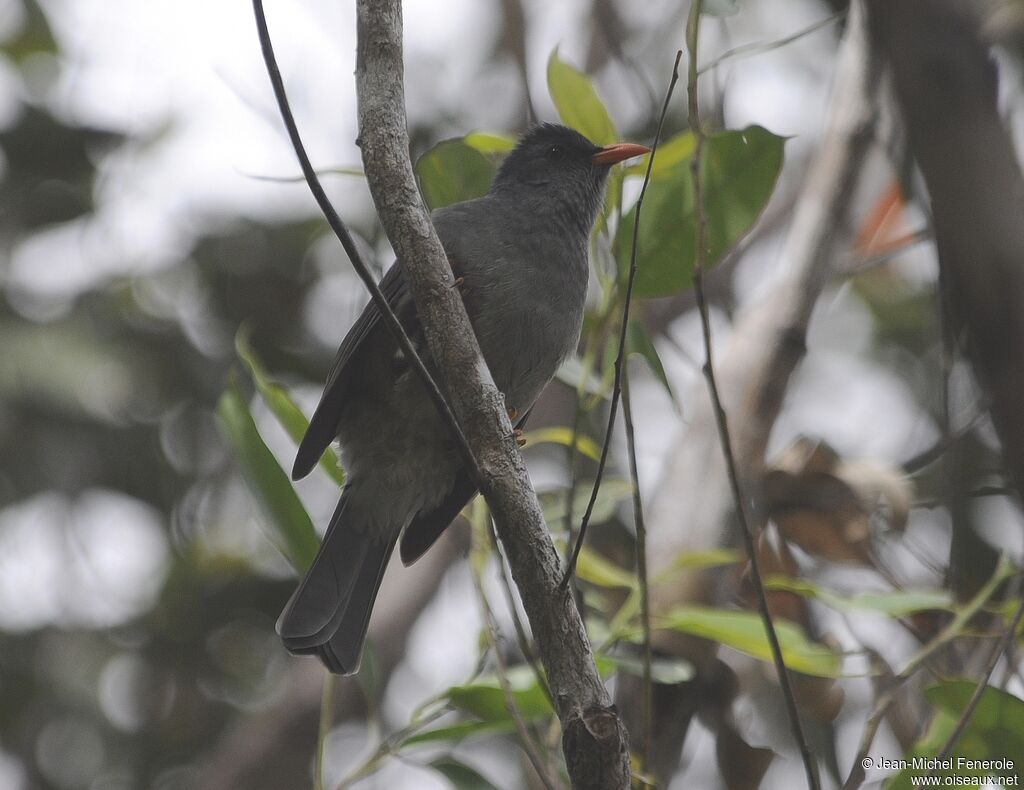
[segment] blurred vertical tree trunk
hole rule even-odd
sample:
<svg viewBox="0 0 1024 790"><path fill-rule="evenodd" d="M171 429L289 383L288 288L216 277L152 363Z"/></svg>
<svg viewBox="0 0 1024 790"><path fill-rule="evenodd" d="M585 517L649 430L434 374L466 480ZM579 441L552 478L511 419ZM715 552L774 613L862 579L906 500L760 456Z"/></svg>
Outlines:
<svg viewBox="0 0 1024 790"><path fill-rule="evenodd" d="M892 71L895 94L905 123L910 150L924 177L930 203L941 273L942 299L953 337L961 344L989 401L990 412L1001 443L1006 473L1019 492L1024 481L1024 215L1024 181L1011 139L1001 120L997 104L997 73L973 6L948 0L869 0L871 33ZM976 552L967 558L956 546L972 545L966 536L957 536L950 563L955 586L964 587L957 576L979 565Z"/></svg>

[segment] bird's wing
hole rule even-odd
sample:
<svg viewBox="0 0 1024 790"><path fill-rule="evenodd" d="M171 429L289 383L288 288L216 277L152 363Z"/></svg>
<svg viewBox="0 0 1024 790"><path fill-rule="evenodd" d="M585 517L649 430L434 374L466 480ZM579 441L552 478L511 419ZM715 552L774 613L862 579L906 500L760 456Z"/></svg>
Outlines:
<svg viewBox="0 0 1024 790"><path fill-rule="evenodd" d="M404 566L409 566L419 559L436 541L479 491L464 466L460 466L453 488L433 510L418 513L405 530L401 538L400 547L400 556ZM523 429L530 415L529 411L519 419L515 426L517 430Z"/></svg>
<svg viewBox="0 0 1024 790"><path fill-rule="evenodd" d="M367 339L381 322L381 315L374 302L370 300L341 343L327 380L323 394L298 449L292 473L293 479L299 479L307 475L336 436L342 411L350 393L352 376L348 375L350 364L364 346ZM411 304L405 279L397 261L387 272L380 283L380 289L390 307L402 318Z"/></svg>
<svg viewBox="0 0 1024 790"><path fill-rule="evenodd" d="M350 393L354 378L351 364L376 328L381 324L381 314L374 303L370 300L341 343L318 405L298 449L292 472L293 479L299 479L307 475L336 436L341 415ZM420 335L417 315L401 268L396 261L386 273L379 285L384 297L410 336L415 339ZM466 230L466 223L460 220L468 203L450 207L434 212L432 218L439 236L448 255L455 275L459 276L460 268L454 259L460 256L455 248ZM388 344L380 353L393 354L398 344L388 335Z"/></svg>

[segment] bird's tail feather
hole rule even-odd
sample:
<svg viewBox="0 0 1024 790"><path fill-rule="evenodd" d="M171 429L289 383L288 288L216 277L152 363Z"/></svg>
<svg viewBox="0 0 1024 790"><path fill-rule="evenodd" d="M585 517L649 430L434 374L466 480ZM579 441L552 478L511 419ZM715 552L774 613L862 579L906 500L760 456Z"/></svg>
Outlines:
<svg viewBox="0 0 1024 790"><path fill-rule="evenodd" d="M316 654L331 672L345 675L355 673L358 669L371 611L386 567L395 544L394 538L378 538L374 531L353 521L351 509L346 507L348 498L344 492L333 515L316 558L280 616L276 627L286 648L294 654Z"/></svg>

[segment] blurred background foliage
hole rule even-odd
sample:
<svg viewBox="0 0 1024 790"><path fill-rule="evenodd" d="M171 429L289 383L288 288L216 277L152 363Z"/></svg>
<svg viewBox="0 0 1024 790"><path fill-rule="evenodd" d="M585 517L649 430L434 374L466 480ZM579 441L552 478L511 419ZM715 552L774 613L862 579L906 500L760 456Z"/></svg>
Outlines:
<svg viewBox="0 0 1024 790"><path fill-rule="evenodd" d="M293 488L283 471L339 341L366 298L302 187L269 98L247 3L159 3L142 10L126 0L102 13L70 0L5 0L0 15L0 244L0 788L291 788L311 785L320 730L326 787L361 770L363 787L520 787L537 780L513 745L519 738L497 673L505 666L518 710L554 777L561 771L548 703L522 648L481 504L415 568L388 573L361 675L323 691L320 666L287 657L272 627L332 507L343 473L329 454L316 474ZM997 444L967 366L943 361L933 251L927 236L920 196L894 178L905 162L879 144L852 212L854 228L811 330L810 351L774 433L764 496L780 540L764 551L787 660L800 673L799 702L818 724L815 745L830 778L842 774L883 680L951 624L991 629L1013 613L1001 600L1020 550L1021 517L1001 478ZM567 120L599 141L650 140L688 6L596 0L553 10L536 1L467 2L442 21L428 3L407 3L409 128L424 196L434 208L480 193L527 117ZM843 11L839 4L709 2L707 62L738 46L800 36L713 68L702 79L710 129L705 172L715 271L707 284L722 340L738 307L764 291L821 126ZM709 545L679 557L672 572L715 568L715 587L667 612L663 627L725 644L711 680L679 656L659 656L652 669L661 694L694 689L700 701L674 786L787 787L799 777L742 562L731 546ZM700 377L699 329L689 288L694 221L683 93L670 110L640 232L639 304L629 334L643 492L651 493ZM582 513L598 454L641 165L616 171L594 246L594 278L584 346L537 407L526 453L553 532L564 547L567 515ZM340 208L379 267L391 262L358 171L351 94L351 9L326 0L298 10L279 2L268 9L300 123ZM609 678L637 677L638 602L627 469L619 437L579 574L591 632ZM966 702L962 680L978 664L970 640L935 673L942 682L903 705L904 724L887 728L873 754L936 753ZM980 755L1011 754L1020 742L1020 679L1007 668L1008 692L990 689L964 743ZM956 463L942 466L944 410L952 423Z"/></svg>

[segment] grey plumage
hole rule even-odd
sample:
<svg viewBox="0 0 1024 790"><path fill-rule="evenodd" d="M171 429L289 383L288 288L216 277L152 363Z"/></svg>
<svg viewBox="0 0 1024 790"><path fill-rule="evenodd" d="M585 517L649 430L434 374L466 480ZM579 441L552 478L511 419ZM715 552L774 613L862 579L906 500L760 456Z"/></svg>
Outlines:
<svg viewBox="0 0 1024 790"><path fill-rule="evenodd" d="M356 672L373 602L393 547L403 531L401 554L407 565L422 554L476 492L415 371L407 364L372 303L367 306L342 343L321 400L297 454L293 477L305 476L334 437L338 437L348 480L315 562L284 609L277 628L290 652L317 654L333 673ZM509 408L526 415L563 360L576 348L582 324L588 276L588 240L601 200L609 165L641 150L636 145L600 148L564 126L543 125L528 132L503 163L487 196L436 211L432 220L457 277L461 277L464 302L487 365ZM416 345L427 356L422 332L400 268L395 263L381 282L382 291Z"/></svg>

